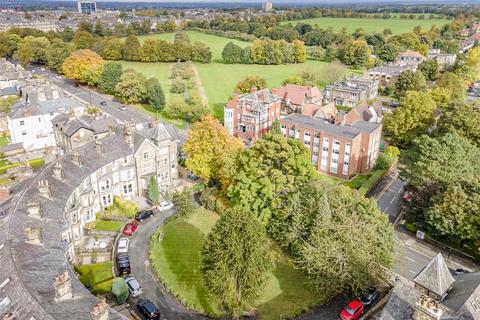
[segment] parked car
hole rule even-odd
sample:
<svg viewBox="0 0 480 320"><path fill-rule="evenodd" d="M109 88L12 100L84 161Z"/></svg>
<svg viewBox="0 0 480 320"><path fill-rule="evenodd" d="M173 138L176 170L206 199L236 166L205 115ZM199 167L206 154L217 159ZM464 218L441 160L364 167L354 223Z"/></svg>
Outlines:
<svg viewBox="0 0 480 320"><path fill-rule="evenodd" d="M360 316L364 311L364 307L360 301L356 300L353 300L348 303L348 305L344 307L340 313L340 318L343 320L354 320L359 318Z"/></svg>
<svg viewBox="0 0 480 320"><path fill-rule="evenodd" d="M406 191L403 196L403 200L406 202L411 202L413 198L413 193L409 191Z"/></svg>
<svg viewBox="0 0 480 320"><path fill-rule="evenodd" d="M372 287L373 288L369 288L363 292L359 299L359 300L365 308L371 307L378 299L380 295L379 291L376 288Z"/></svg>
<svg viewBox="0 0 480 320"><path fill-rule="evenodd" d="M143 290L136 278L132 276L125 278L125 281L127 285L129 291L132 297L136 297L143 293Z"/></svg>
<svg viewBox="0 0 480 320"><path fill-rule="evenodd" d="M120 110L125 111L127 109L126 106L122 105L119 107Z"/></svg>
<svg viewBox="0 0 480 320"><path fill-rule="evenodd" d="M120 238L117 244L117 253L127 253L128 251L129 243L129 239L127 238Z"/></svg>
<svg viewBox="0 0 480 320"><path fill-rule="evenodd" d="M124 254L118 254L116 258L117 268L118 274L121 275L126 274L130 274L131 270L129 258L127 254L123 253Z"/></svg>
<svg viewBox="0 0 480 320"><path fill-rule="evenodd" d="M129 222L131 223L126 224L123 230L123 234L131 236L135 232L138 227L138 225L135 221Z"/></svg>
<svg viewBox="0 0 480 320"><path fill-rule="evenodd" d="M161 212L167 211L174 207L173 203L169 201L161 201L157 207L157 209Z"/></svg>
<svg viewBox="0 0 480 320"><path fill-rule="evenodd" d="M462 275L470 272L464 269L458 268L454 270L454 275Z"/></svg>
<svg viewBox="0 0 480 320"><path fill-rule="evenodd" d="M145 319L152 320L156 320L160 319L160 313L157 307L150 300L146 299L140 299L137 303L137 308L144 318Z"/></svg>
<svg viewBox="0 0 480 320"><path fill-rule="evenodd" d="M143 220L148 218L154 215L154 211L152 210L142 210L144 211L139 211L135 216L135 220L139 221L143 221Z"/></svg>
<svg viewBox="0 0 480 320"><path fill-rule="evenodd" d="M102 101L101 100L100 105L105 106L107 105L106 101Z"/></svg>
<svg viewBox="0 0 480 320"><path fill-rule="evenodd" d="M188 174L188 178L193 181L195 181L199 179L199 177L190 172Z"/></svg>

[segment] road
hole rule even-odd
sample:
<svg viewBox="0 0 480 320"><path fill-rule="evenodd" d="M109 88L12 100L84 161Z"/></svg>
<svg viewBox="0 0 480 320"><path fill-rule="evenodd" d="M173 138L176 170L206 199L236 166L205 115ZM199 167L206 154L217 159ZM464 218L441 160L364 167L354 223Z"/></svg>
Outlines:
<svg viewBox="0 0 480 320"><path fill-rule="evenodd" d="M143 123L148 122L153 118L147 114L136 109L132 106L126 105L114 100L112 96L99 93L89 87L77 86L75 81L67 79L38 65L29 65L27 69L35 74L40 74L48 77L51 82L60 87L66 92L77 98L82 102L96 107L100 109L105 113L114 118L120 123L130 120L133 120L137 123ZM185 142L187 135L187 130L174 127L179 138L179 143L181 146ZM122 105L126 106L125 110L120 109ZM101 104L102 101L106 102L106 106Z"/></svg>
<svg viewBox="0 0 480 320"><path fill-rule="evenodd" d="M160 310L163 319L195 320L206 319L201 315L197 314L190 311L180 304L176 298L169 294L157 280L150 265L148 254L148 245L152 236L158 227L164 224L164 222L174 214L174 209L167 212L160 213L140 223L139 227L135 233L131 238L128 253L130 258L132 273L143 288L144 293L138 298L129 298L129 302L134 310L136 303L140 298L147 298L153 301Z"/></svg>

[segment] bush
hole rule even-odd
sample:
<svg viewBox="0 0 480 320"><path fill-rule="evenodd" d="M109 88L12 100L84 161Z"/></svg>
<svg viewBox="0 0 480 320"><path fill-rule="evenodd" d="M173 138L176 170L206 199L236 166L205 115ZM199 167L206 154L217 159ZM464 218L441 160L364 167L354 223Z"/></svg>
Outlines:
<svg viewBox="0 0 480 320"><path fill-rule="evenodd" d="M173 93L180 94L185 92L187 88L187 85L185 81L181 79L177 78L172 82L170 89L170 92Z"/></svg>
<svg viewBox="0 0 480 320"><path fill-rule="evenodd" d="M115 296L117 304L123 304L127 300L129 293L127 285L124 279L120 277L117 277L113 279L111 287L111 291L114 296Z"/></svg>
<svg viewBox="0 0 480 320"><path fill-rule="evenodd" d="M208 188L204 189L200 196L200 202L204 208L205 208L211 211L215 211L215 197L211 188Z"/></svg>
<svg viewBox="0 0 480 320"><path fill-rule="evenodd" d="M119 210L118 211L121 215L129 218L133 218L137 212L138 210L137 205L131 201L125 200L115 195L114 200L114 207Z"/></svg>
<svg viewBox="0 0 480 320"><path fill-rule="evenodd" d="M410 222L407 222L404 224L404 228L408 231L414 233L416 233L417 229L416 225L415 224Z"/></svg>

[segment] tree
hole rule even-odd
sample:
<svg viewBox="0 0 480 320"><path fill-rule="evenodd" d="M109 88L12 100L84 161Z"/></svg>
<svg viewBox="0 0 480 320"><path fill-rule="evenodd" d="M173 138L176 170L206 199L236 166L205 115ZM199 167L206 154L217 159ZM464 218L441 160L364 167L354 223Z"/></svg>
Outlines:
<svg viewBox="0 0 480 320"><path fill-rule="evenodd" d="M268 279L268 273L273 266L273 259L270 249L270 243L264 228L250 211L236 207L223 213L207 237L202 250L202 263L201 268L208 291L218 304L224 308L227 314L238 319L244 312L248 312L252 309L252 305L258 298Z"/></svg>
<svg viewBox="0 0 480 320"><path fill-rule="evenodd" d="M55 38L52 42L48 50L47 55L48 66L52 69L56 71L61 73L63 72L62 68L64 60L71 54L71 46L67 43L60 39Z"/></svg>
<svg viewBox="0 0 480 320"><path fill-rule="evenodd" d="M282 134L281 129L281 124L279 120L277 119L275 119L270 130L270 133L274 135L277 134Z"/></svg>
<svg viewBox="0 0 480 320"><path fill-rule="evenodd" d="M411 185L415 187L420 187L432 185L436 185L445 186L451 183L461 181L471 181L477 177L480 169L480 150L472 142L465 138L452 133L448 133L437 137L432 137L425 135L420 136L413 141L412 148L402 153L401 162L405 165L402 173L408 180Z"/></svg>
<svg viewBox="0 0 480 320"><path fill-rule="evenodd" d="M293 76L289 77L282 82L283 87L284 86L288 84L302 85L304 84L304 80L299 76Z"/></svg>
<svg viewBox="0 0 480 320"><path fill-rule="evenodd" d="M66 58L63 64L62 68L64 73L67 78L77 80L82 83L85 83L89 85L94 85L98 83L99 77L103 70L104 61L99 55L92 51L88 49L73 51L70 56Z"/></svg>
<svg viewBox="0 0 480 320"><path fill-rule="evenodd" d="M125 303L129 295L129 293L127 285L123 277L117 277L113 279L112 284L112 288L111 290L113 295L115 296L117 304L121 304Z"/></svg>
<svg viewBox="0 0 480 320"><path fill-rule="evenodd" d="M369 48L367 44L364 40L354 40L356 41L348 42L344 49L343 61L346 65L350 65L356 68L360 68L365 66L368 62L371 53Z"/></svg>
<svg viewBox="0 0 480 320"><path fill-rule="evenodd" d="M359 193L344 186L339 186L325 192L308 237L298 245L298 266L306 272L319 287L330 292L337 293L347 291L359 292L361 288L366 288L383 277L384 268L391 265L394 242L393 229L389 223L387 216L380 211L373 200L362 197Z"/></svg>
<svg viewBox="0 0 480 320"><path fill-rule="evenodd" d="M156 178L155 176L151 176L149 181L148 188L148 199L150 199L155 204L159 202L160 195L158 187L158 183Z"/></svg>
<svg viewBox="0 0 480 320"><path fill-rule="evenodd" d="M347 71L347 67L343 64L341 62L335 61L326 66L324 70L325 80L328 84L330 84L342 78L346 75Z"/></svg>
<svg viewBox="0 0 480 320"><path fill-rule="evenodd" d="M249 76L238 82L234 90L234 92L241 94L243 93L247 93L251 92L252 88L262 89L266 87L267 85L266 81L264 78L257 76Z"/></svg>
<svg viewBox="0 0 480 320"><path fill-rule="evenodd" d="M377 53L377 56L382 60L386 62L393 62L396 58L398 54L400 49L396 44L392 43L386 43L380 47Z"/></svg>
<svg viewBox="0 0 480 320"><path fill-rule="evenodd" d="M399 107L391 114L384 117L384 126L387 137L393 143L398 146L405 147L409 145L413 139L426 132L435 123L435 117L434 113L436 109L436 105L429 92L423 92L411 91L406 94Z"/></svg>
<svg viewBox="0 0 480 320"><path fill-rule="evenodd" d="M175 203L177 211L177 214L181 216L187 216L191 214L195 208L195 206L192 189L188 187L185 187L182 191L178 192L176 192L173 196L173 202Z"/></svg>
<svg viewBox="0 0 480 320"><path fill-rule="evenodd" d="M98 86L102 92L110 94L114 94L116 86L119 82L123 73L123 68L121 63L117 62L107 62L104 66L103 70L99 77Z"/></svg>
<svg viewBox="0 0 480 320"><path fill-rule="evenodd" d="M315 170L311 163L309 152L302 143L295 139L287 139L278 134L270 134L259 140L253 147L246 150L238 157L237 166L233 181L228 190L228 196L233 204L242 206L253 212L262 222L267 223L281 205L282 199L307 183L316 175Z"/></svg>
<svg viewBox="0 0 480 320"><path fill-rule="evenodd" d="M420 91L426 86L426 82L425 78L421 72L416 72L409 70L407 70L400 74L396 83L395 84L396 94L401 97L404 96L407 91Z"/></svg>
<svg viewBox="0 0 480 320"><path fill-rule="evenodd" d="M427 80L434 81L438 78L440 69L438 63L436 59L432 59L430 60L426 60L423 62L418 66L418 70L423 74L426 79Z"/></svg>
<svg viewBox="0 0 480 320"><path fill-rule="evenodd" d="M443 72L438 78L436 82L436 86L447 90L449 95L449 102L453 100L459 102L464 101L467 90L467 85L465 81L458 75L454 73L450 72Z"/></svg>
<svg viewBox="0 0 480 320"><path fill-rule="evenodd" d="M123 58L128 61L140 61L141 57L141 46L140 42L136 36L134 35L130 35L126 38L123 53Z"/></svg>
<svg viewBox="0 0 480 320"><path fill-rule="evenodd" d="M91 49L94 42L94 38L92 34L90 32L79 29L74 35L72 40L75 45L77 50L86 49Z"/></svg>
<svg viewBox="0 0 480 320"><path fill-rule="evenodd" d="M123 56L124 48L124 44L121 40L117 38L113 38L113 39L108 40L103 51L103 55L102 53L103 58L110 60L121 60Z"/></svg>
<svg viewBox="0 0 480 320"><path fill-rule="evenodd" d="M120 80L115 88L115 95L121 100L131 104L137 104L142 102L147 98L146 78L140 73L130 69L125 71L120 78Z"/></svg>
<svg viewBox="0 0 480 320"><path fill-rule="evenodd" d="M448 110L444 114L441 118L439 125L439 130L443 132L451 132L463 137L467 138L479 147L480 147L480 108L478 104L468 104L460 103L454 105Z"/></svg>
<svg viewBox="0 0 480 320"><path fill-rule="evenodd" d="M473 71L475 75L476 80L480 79L480 47L476 47L471 49L470 49L465 60L465 65L471 68L472 68Z"/></svg>
<svg viewBox="0 0 480 320"><path fill-rule="evenodd" d="M163 109L166 105L166 102L164 93L162 88L160 84L158 82L150 85L147 85L147 94L148 102L151 104L155 111L159 111Z"/></svg>
<svg viewBox="0 0 480 320"><path fill-rule="evenodd" d="M224 63L229 64L237 63L241 63L242 55L242 48L234 43L230 42L225 45L225 46L222 52L222 59Z"/></svg>
<svg viewBox="0 0 480 320"><path fill-rule="evenodd" d="M193 127L189 132L187 139L183 147L183 149L187 157L186 164L187 168L196 175L201 177L206 181L214 180L222 182L222 186L225 190L229 185L232 178L231 166L243 148L243 143L237 138L231 136L218 120L210 116L203 116L201 120L195 123Z"/></svg>
<svg viewBox="0 0 480 320"><path fill-rule="evenodd" d="M10 33L0 32L0 57L12 57L17 48L18 44L21 40L20 36L14 33Z"/></svg>
<svg viewBox="0 0 480 320"><path fill-rule="evenodd" d="M15 56L23 67L30 63L37 63L46 64L48 60L48 52L50 45L49 40L45 37L39 37L27 36L18 43L17 49L15 53Z"/></svg>

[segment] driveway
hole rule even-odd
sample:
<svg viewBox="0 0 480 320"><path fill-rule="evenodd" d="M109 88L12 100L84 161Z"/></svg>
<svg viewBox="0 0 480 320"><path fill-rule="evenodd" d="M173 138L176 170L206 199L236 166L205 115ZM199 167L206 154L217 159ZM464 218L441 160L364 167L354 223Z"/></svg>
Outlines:
<svg viewBox="0 0 480 320"><path fill-rule="evenodd" d="M155 216L139 223L139 227L130 240L130 244L128 253L130 258L132 274L139 282L143 288L144 293L140 297L134 298L129 297L129 302L132 308L136 310L136 303L139 298L147 298L153 301L159 309L163 319L205 319L205 317L188 310L182 305L171 295L157 281L149 262L148 255L148 248L150 239L158 227L163 225L168 218L174 215L174 209L167 212L157 213Z"/></svg>

